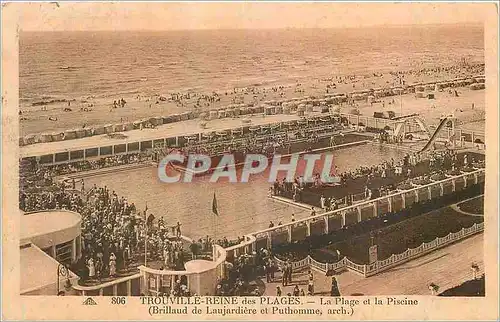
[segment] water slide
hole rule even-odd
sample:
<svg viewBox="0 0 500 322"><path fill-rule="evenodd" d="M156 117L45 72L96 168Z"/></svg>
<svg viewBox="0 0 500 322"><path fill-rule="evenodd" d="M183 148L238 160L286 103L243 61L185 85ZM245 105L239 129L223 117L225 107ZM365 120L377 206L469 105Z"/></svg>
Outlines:
<svg viewBox="0 0 500 322"><path fill-rule="evenodd" d="M398 122L396 125L396 127L394 131L394 135L395 137L399 136L400 133L403 128L404 124L404 122Z"/></svg>
<svg viewBox="0 0 500 322"><path fill-rule="evenodd" d="M437 135L441 130L447 122L448 118L443 118L440 123L429 140L426 144L420 151L421 152L423 152L429 149L429 147L433 144L437 137Z"/></svg>

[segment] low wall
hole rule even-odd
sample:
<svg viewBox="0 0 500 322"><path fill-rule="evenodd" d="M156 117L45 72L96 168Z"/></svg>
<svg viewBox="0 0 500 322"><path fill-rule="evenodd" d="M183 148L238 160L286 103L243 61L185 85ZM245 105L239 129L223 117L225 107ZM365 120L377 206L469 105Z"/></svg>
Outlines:
<svg viewBox="0 0 500 322"><path fill-rule="evenodd" d="M227 256L227 251L219 245L214 245L215 249L215 259L207 265L201 269L191 268L188 264L185 271L181 271L159 270L144 266L138 266L139 273L117 279L106 283L90 286L75 285L73 288L78 294L86 296L137 296L142 294L152 296L156 296L172 288L177 279L181 280L188 288L193 293L200 295L214 295L215 291L215 286L218 280L224 277L225 271L225 264Z"/></svg>
<svg viewBox="0 0 500 322"><path fill-rule="evenodd" d="M325 273L329 271L339 272L344 270L348 270L364 277L372 276L413 259L417 258L426 254L455 242L471 236L484 230L484 223L478 223L468 228L464 228L456 233L450 233L446 236L442 237L438 237L429 243L422 243L419 247L412 249L407 249L404 253L394 254L385 260L377 261L371 264L357 264L351 261L346 257L335 263L321 263L308 256L302 260L291 263L294 270L298 270L306 268L312 268ZM275 257L275 259L279 266L283 266L285 262Z"/></svg>

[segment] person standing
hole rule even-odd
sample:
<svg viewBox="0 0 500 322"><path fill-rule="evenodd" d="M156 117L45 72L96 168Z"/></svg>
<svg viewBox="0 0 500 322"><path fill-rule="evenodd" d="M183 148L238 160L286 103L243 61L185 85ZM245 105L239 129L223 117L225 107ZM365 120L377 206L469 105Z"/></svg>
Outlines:
<svg viewBox="0 0 500 322"><path fill-rule="evenodd" d="M288 272L287 276L288 276L287 280L287 284L291 284L292 282L292 274L293 272L292 265L289 261L287 265L288 269Z"/></svg>
<svg viewBox="0 0 500 322"><path fill-rule="evenodd" d="M276 287L276 296L278 296L278 297L282 295L282 291L279 285Z"/></svg>
<svg viewBox="0 0 500 322"><path fill-rule="evenodd" d="M270 261L264 265L265 275L266 273L266 279L267 283L270 283L272 281L271 278L271 273L272 267L269 265L271 265Z"/></svg>
<svg viewBox="0 0 500 322"><path fill-rule="evenodd" d="M95 268L94 263L92 258L90 258L87 265L88 271L89 272L88 275L90 280L93 280L95 277Z"/></svg>
<svg viewBox="0 0 500 322"><path fill-rule="evenodd" d="M340 293L338 287L337 281L335 277L333 275L331 285L331 291L330 296L335 297L341 296L340 295Z"/></svg>
<svg viewBox="0 0 500 322"><path fill-rule="evenodd" d="M109 260L109 275L111 276L115 276L116 274L116 257L114 253L111 253Z"/></svg>
<svg viewBox="0 0 500 322"><path fill-rule="evenodd" d="M312 295L314 295L314 277L311 270L310 272L309 270L308 278L309 282L308 283L308 293Z"/></svg>
<svg viewBox="0 0 500 322"><path fill-rule="evenodd" d="M287 264L284 264L282 268L282 286L287 286L288 271L288 267Z"/></svg>
<svg viewBox="0 0 500 322"><path fill-rule="evenodd" d="M181 236L181 225L179 221L178 220L176 227L176 234L179 239Z"/></svg>

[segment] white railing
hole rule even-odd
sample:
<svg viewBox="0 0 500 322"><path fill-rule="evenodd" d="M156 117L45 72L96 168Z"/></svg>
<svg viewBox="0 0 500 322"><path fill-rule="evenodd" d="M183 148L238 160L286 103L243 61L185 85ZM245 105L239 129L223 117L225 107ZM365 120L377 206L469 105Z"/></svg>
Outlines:
<svg viewBox="0 0 500 322"><path fill-rule="evenodd" d="M291 226L296 226L299 224L308 222L315 219L325 218L324 217L343 213L349 211L357 211L357 208L367 205L371 205L379 201L383 201L394 197L401 196L404 198L407 193L414 193L420 190L427 189L432 186L439 187L440 184L448 183L463 178L468 175L475 174L479 175L485 172L485 169L481 168L467 173L448 177L442 180L436 181L422 186L411 188L412 189L398 191L382 197L361 202L356 204L320 214L301 219L288 223L270 228L265 229L249 234L257 237L258 238L265 236L275 231L280 231L287 230Z"/></svg>
<svg viewBox="0 0 500 322"><path fill-rule="evenodd" d="M479 223L454 233L450 233L443 237L439 237L428 243L423 243L419 246L412 249L408 249L402 253L398 254L393 254L388 258L383 260L379 260L371 264L357 264L345 257L335 263L322 263L315 260L310 256L296 262L291 262L292 268L297 270L308 266L325 273L330 270L348 270L363 276L368 277L374 275L410 260L421 256L459 240L464 239L472 235L484 231L484 223ZM286 262L277 258L274 259L279 266L283 266Z"/></svg>

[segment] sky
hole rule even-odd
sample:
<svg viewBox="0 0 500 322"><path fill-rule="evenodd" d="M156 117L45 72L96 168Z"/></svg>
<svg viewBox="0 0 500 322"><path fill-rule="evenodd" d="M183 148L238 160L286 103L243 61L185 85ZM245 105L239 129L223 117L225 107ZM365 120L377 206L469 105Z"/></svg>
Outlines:
<svg viewBox="0 0 500 322"><path fill-rule="evenodd" d="M484 20L486 10L496 10L495 5L490 3L326 3L268 2L264 3L244 2L222 3L218 2L206 3L98 3L94 2L80 3L29 3L15 4L19 14L19 28L24 31L73 31L124 30L179 30L202 29L263 29L286 28L344 28L386 25L480 23Z"/></svg>

